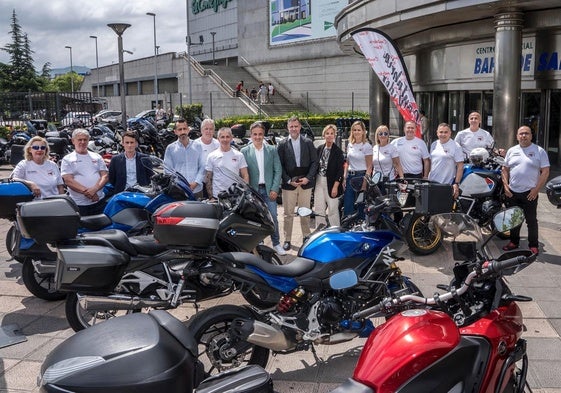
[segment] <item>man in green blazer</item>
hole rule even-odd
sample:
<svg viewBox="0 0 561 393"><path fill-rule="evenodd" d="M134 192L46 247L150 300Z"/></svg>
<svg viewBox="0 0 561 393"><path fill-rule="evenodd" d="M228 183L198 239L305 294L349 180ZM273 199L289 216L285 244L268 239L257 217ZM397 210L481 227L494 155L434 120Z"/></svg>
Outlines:
<svg viewBox="0 0 561 393"><path fill-rule="evenodd" d="M262 122L256 121L250 127L250 135L252 143L241 149L241 153L245 156L249 177L249 183L251 187L257 190L267 204L273 218L275 226L275 230L271 237L273 247L279 255L287 255L280 243L277 214L277 204L276 202L280 186L282 170L280 160L275 146L264 143L265 127Z"/></svg>

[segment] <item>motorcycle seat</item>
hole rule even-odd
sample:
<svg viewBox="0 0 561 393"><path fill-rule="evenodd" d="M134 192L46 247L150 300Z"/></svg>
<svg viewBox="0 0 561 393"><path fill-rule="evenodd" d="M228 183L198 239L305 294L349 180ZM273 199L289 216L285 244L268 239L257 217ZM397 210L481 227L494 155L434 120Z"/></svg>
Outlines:
<svg viewBox="0 0 561 393"><path fill-rule="evenodd" d="M86 216L80 218L80 227L93 231L101 230L101 229L106 227L112 224L111 220L106 214L100 213L102 214Z"/></svg>
<svg viewBox="0 0 561 393"><path fill-rule="evenodd" d="M131 245L137 250L138 254L145 255L156 255L168 249L166 246L156 241L153 235L139 235L132 237L128 238Z"/></svg>
<svg viewBox="0 0 561 393"><path fill-rule="evenodd" d="M109 229L111 230L106 230L94 232L83 233L82 237L86 239L91 238L102 238L110 242L115 248L124 252L130 256L134 256L138 255L138 251L131 243L126 233L122 231L114 229Z"/></svg>
<svg viewBox="0 0 561 393"><path fill-rule="evenodd" d="M274 265L251 253L241 252L231 252L229 253L224 253L218 254L219 258L223 258L234 264L242 264L256 267L265 272L272 275L291 277L296 277L304 274L312 270L315 264L313 260L301 257L298 257L288 264L284 265Z"/></svg>

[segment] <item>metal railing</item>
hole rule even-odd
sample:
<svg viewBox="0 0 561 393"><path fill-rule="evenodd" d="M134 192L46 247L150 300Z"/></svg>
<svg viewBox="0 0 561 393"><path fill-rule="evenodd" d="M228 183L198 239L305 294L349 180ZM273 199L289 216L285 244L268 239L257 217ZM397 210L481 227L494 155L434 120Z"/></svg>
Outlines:
<svg viewBox="0 0 561 393"><path fill-rule="evenodd" d="M208 77L227 95L231 97L239 99L242 102L255 114L261 114L266 117L268 116L259 104L255 102L249 97L243 93L238 96L236 95L236 91L217 74L214 70L205 68L195 59L191 56L191 66L200 76L204 77ZM189 61L187 54L183 54L184 61Z"/></svg>

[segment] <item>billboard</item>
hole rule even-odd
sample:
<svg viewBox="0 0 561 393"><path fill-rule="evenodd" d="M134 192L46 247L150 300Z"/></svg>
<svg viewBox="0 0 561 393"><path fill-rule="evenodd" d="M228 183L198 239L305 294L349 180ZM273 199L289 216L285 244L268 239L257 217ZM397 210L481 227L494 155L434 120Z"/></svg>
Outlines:
<svg viewBox="0 0 561 393"><path fill-rule="evenodd" d="M273 46L318 39L336 36L336 30L334 27L334 20L336 15L340 12L342 8L348 4L348 0L269 0L269 44Z"/></svg>

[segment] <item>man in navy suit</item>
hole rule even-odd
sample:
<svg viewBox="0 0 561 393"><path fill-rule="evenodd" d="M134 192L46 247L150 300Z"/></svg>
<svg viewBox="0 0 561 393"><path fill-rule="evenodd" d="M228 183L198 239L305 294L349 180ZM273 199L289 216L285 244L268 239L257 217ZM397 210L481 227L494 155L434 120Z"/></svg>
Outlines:
<svg viewBox="0 0 561 393"><path fill-rule="evenodd" d="M301 128L301 123L298 117L293 116L287 120L287 126L290 136L278 144L278 152L282 167L282 178L281 187L283 191L284 221L284 233L285 241L283 248L288 251L291 247L291 242L294 214L294 210L296 206L309 208L311 205L311 196L315 183L315 177L318 171L318 163L317 152L312 142L309 138L300 135ZM304 237L310 234L310 224L309 217L300 217L302 233Z"/></svg>
<svg viewBox="0 0 561 393"><path fill-rule="evenodd" d="M115 194L121 192L130 187L137 185L146 186L150 184L150 178L153 173L150 160L146 159L142 160L143 157L149 157L148 155L136 151L138 144L136 131L128 130L124 134L122 140L122 144L124 148L124 152L117 155L111 159L109 167L109 183L113 185Z"/></svg>
<svg viewBox="0 0 561 393"><path fill-rule="evenodd" d="M262 122L256 121L250 127L250 135L252 143L241 149L241 153L245 156L248 170L250 186L258 192L266 203L272 215L275 226L275 231L271 236L273 247L279 255L287 255L280 243L277 214L277 198L280 186L282 168L276 147L264 143L265 127Z"/></svg>

